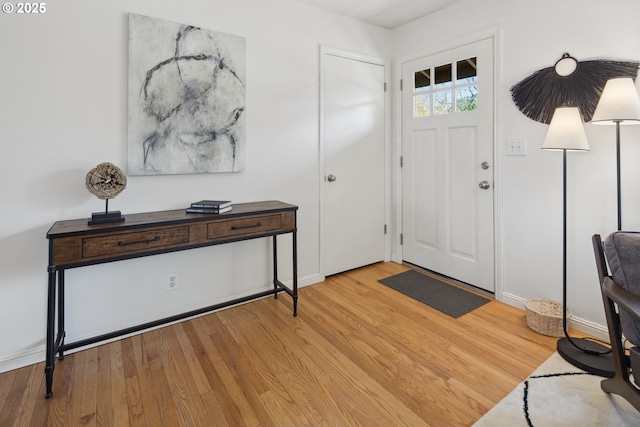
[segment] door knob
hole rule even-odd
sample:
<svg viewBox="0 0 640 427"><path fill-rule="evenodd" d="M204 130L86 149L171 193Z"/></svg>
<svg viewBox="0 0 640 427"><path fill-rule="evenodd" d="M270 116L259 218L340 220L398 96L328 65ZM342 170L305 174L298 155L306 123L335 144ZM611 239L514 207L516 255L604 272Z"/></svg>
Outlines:
<svg viewBox="0 0 640 427"><path fill-rule="evenodd" d="M490 186L489 182L485 180L486 181L481 181L479 184L479 188L483 189L485 190L490 188Z"/></svg>
<svg viewBox="0 0 640 427"><path fill-rule="evenodd" d="M327 180L330 182L332 182L336 181L336 177L332 174L331 174L327 176Z"/></svg>

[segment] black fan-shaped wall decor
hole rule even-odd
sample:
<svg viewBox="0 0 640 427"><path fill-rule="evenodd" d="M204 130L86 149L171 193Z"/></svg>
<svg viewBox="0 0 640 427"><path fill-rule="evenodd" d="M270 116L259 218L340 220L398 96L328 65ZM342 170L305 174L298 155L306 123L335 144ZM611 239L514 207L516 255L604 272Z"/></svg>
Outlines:
<svg viewBox="0 0 640 427"><path fill-rule="evenodd" d="M556 108L561 106L578 107L584 121L590 122L605 85L609 79L620 77L632 77L635 81L640 63L636 62L601 60L578 61L566 52L554 66L542 69L521 81L511 88L512 98L518 109L528 117L536 121L549 124Z"/></svg>

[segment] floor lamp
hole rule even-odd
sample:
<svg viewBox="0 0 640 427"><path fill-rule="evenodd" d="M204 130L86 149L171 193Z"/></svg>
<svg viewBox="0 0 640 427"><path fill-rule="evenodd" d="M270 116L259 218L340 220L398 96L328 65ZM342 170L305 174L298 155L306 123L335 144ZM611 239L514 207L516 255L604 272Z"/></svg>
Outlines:
<svg viewBox="0 0 640 427"><path fill-rule="evenodd" d="M609 80L606 84L591 121L592 124L605 125L616 125L616 149L617 171L617 212L618 230L622 230L621 193L620 143L620 126L630 124L640 124L640 102L636 88L632 78L627 77L625 78L617 78Z"/></svg>
<svg viewBox="0 0 640 427"><path fill-rule="evenodd" d="M558 340L557 345L557 351L566 361L590 373L611 378L615 373L612 357L608 348L589 340L578 338L570 338L568 331L566 310L567 306L567 212L566 206L567 192L566 165L567 151L588 151L589 147L584 128L584 124L579 111L577 107L558 107L555 111L551 120L542 148L544 150L553 150L562 151L563 157L563 287L563 329L565 337Z"/></svg>

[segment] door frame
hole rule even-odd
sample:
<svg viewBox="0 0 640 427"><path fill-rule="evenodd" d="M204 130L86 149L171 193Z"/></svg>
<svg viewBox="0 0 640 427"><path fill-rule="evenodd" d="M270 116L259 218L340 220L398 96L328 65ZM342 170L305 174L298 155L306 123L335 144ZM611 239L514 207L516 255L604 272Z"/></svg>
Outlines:
<svg viewBox="0 0 640 427"><path fill-rule="evenodd" d="M385 208L384 219L387 229L384 239L384 261L391 260L391 216L392 212L391 205L391 170L390 166L391 140L390 88L388 83L390 79L390 68L389 63L380 58L360 54L326 46L320 44L319 61L319 126L318 130L319 136L319 175L318 179L319 185L319 264L322 281L326 276L325 271L325 257L324 252L326 248L325 241L325 210L326 206L325 191L325 178L326 174L325 163L326 159L325 148L325 132L324 128L325 122L324 112L325 102L325 59L328 55L384 66L384 76L386 87L384 98L384 192L384 204Z"/></svg>
<svg viewBox="0 0 640 427"><path fill-rule="evenodd" d="M494 71L494 121L493 125L494 145L493 155L494 175L494 181L493 185L494 193L493 207L494 211L494 296L496 300L503 301L503 285L504 269L502 253L502 236L503 232L502 221L502 171L504 147L501 131L501 119L502 101L500 96L501 68L501 32L499 27L495 27L486 30L423 50L416 53L398 58L393 61L393 88L394 122L393 137L395 142L393 146L393 205L395 206L393 228L393 250L390 259L401 264L403 260L403 250L400 237L403 230L402 218L403 194L403 184L401 162L403 151L402 118L403 120L401 80L403 64L486 39L493 39Z"/></svg>

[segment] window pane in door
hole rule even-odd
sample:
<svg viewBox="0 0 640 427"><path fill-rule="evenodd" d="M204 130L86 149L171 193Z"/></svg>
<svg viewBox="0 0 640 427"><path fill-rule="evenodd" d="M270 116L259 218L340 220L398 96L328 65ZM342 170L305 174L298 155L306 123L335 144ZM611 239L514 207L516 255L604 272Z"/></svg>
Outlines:
<svg viewBox="0 0 640 427"><path fill-rule="evenodd" d="M446 87L450 87L452 80L452 64L446 64L436 67L435 68L435 82L436 88L440 89Z"/></svg>
<svg viewBox="0 0 640 427"><path fill-rule="evenodd" d="M444 91L439 91L434 93L434 97L433 114L437 115L446 114L453 112L452 98L452 90L446 90Z"/></svg>
<svg viewBox="0 0 640 427"><path fill-rule="evenodd" d="M422 71L415 72L414 77L414 87L416 92L421 91L428 90L431 83L431 69L421 70Z"/></svg>
<svg viewBox="0 0 640 427"><path fill-rule="evenodd" d="M413 96L414 104L414 110L413 117L425 117L431 115L431 93L427 93L423 94Z"/></svg>
<svg viewBox="0 0 640 427"><path fill-rule="evenodd" d="M477 109L477 85L471 85L469 86L463 87L456 89L456 111L459 112L468 111L472 111Z"/></svg>
<svg viewBox="0 0 640 427"><path fill-rule="evenodd" d="M456 73L457 77L456 84L472 83L476 82L477 78L477 58L473 57L462 60L456 62Z"/></svg>

